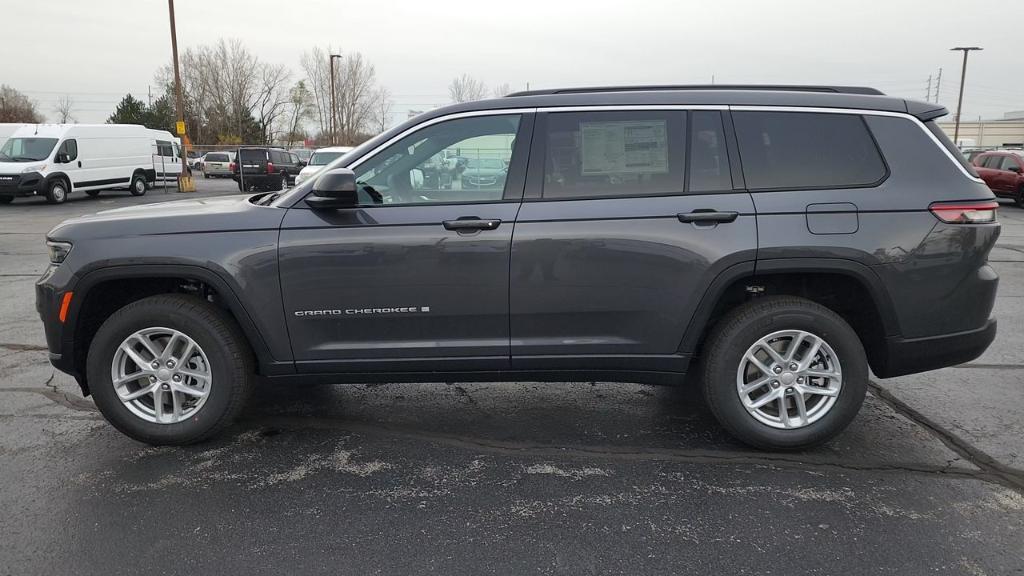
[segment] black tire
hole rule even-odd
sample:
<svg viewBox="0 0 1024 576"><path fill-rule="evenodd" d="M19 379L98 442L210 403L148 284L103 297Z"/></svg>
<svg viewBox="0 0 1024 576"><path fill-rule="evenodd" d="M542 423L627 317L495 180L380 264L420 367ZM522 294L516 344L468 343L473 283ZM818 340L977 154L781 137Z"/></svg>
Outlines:
<svg viewBox="0 0 1024 576"><path fill-rule="evenodd" d="M127 305L110 316L101 326L90 345L87 361L88 380L95 403L105 418L121 432L139 441L154 445L180 445L196 443L215 435L231 423L241 410L251 391L254 369L253 355L240 329L231 317L211 303L193 296L173 294L148 297ZM118 397L112 382L111 368L115 353L128 336L146 327L163 327L178 330L194 340L205 353L209 361L212 377L206 403L190 418L174 424L160 424L142 419L129 410Z"/></svg>
<svg viewBox="0 0 1024 576"><path fill-rule="evenodd" d="M13 202L14 198L13 196L0 196L0 204L9 204Z"/></svg>
<svg viewBox="0 0 1024 576"><path fill-rule="evenodd" d="M144 196L148 188L146 181L145 175L141 173L137 173L132 176L129 189L132 195L135 196Z"/></svg>
<svg viewBox="0 0 1024 576"><path fill-rule="evenodd" d="M89 190L85 192L87 193L86 194L91 197L96 197L100 194L100 190Z"/></svg>
<svg viewBox="0 0 1024 576"><path fill-rule="evenodd" d="M211 176L208 174L204 173L204 179L209 179Z"/></svg>
<svg viewBox="0 0 1024 576"><path fill-rule="evenodd" d="M1016 193L1013 197L1014 202L1016 207L1020 208L1024 208L1024 184L1018 188Z"/></svg>
<svg viewBox="0 0 1024 576"><path fill-rule="evenodd" d="M704 396L711 411L726 430L742 442L765 450L795 450L807 448L826 442L847 427L859 411L866 393L868 381L868 367L863 345L854 330L836 312L804 298L779 296L758 298L734 310L721 319L713 329L703 347L702 370ZM790 429L774 428L756 419L744 406L737 390L737 374L745 353L758 340L780 330L804 330L824 339L836 354L842 369L842 384L834 405L820 419L802 427Z"/></svg>
<svg viewBox="0 0 1024 576"><path fill-rule="evenodd" d="M66 201L69 191L68 183L62 178L53 178L48 185L46 193L46 199L49 204L60 204Z"/></svg>

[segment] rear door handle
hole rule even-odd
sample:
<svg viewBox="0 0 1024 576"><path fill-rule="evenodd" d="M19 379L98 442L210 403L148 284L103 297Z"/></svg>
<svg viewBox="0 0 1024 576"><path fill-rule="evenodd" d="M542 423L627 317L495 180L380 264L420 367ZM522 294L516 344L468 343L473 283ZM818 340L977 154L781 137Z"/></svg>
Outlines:
<svg viewBox="0 0 1024 576"><path fill-rule="evenodd" d="M726 223L735 221L738 216L738 212L732 211L723 212L710 210L697 210L687 213L681 213L677 214L679 221L685 223Z"/></svg>
<svg viewBox="0 0 1024 576"><path fill-rule="evenodd" d="M502 221L499 219L482 219L475 217L467 217L454 220L447 220L442 222L445 229L455 231L492 230L498 228Z"/></svg>

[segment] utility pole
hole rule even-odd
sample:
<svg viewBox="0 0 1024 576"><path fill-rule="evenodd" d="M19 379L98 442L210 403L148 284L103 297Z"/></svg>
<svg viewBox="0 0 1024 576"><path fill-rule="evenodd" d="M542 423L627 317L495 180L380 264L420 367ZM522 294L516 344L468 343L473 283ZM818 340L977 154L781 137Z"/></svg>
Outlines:
<svg viewBox="0 0 1024 576"><path fill-rule="evenodd" d="M184 105L177 47L174 7L174 0L168 0L174 74L175 80L175 87L177 130L179 136L185 137L184 122ZM194 192L195 190L187 160L187 156L185 146L180 147L182 170L178 180L178 192Z"/></svg>
<svg viewBox="0 0 1024 576"><path fill-rule="evenodd" d="M926 102L930 102L931 94L932 79L932 75L929 75L927 82L926 97Z"/></svg>
<svg viewBox="0 0 1024 576"><path fill-rule="evenodd" d="M330 72L330 78L331 96L330 100L331 108L330 122L331 126L331 145L337 145L337 126L336 103L335 75L334 60L343 58L338 54L329 54Z"/></svg>
<svg viewBox="0 0 1024 576"><path fill-rule="evenodd" d="M961 51L963 54L962 68L957 107L955 119L954 138L954 144L959 146L958 139L959 130L966 73L967 61L969 52L983 50L979 47L972 46L970 47L954 47L950 51Z"/></svg>
<svg viewBox="0 0 1024 576"><path fill-rule="evenodd" d="M942 75L943 69L940 67L938 74L936 85L935 96L934 102L937 103L939 102L939 97L941 85Z"/></svg>

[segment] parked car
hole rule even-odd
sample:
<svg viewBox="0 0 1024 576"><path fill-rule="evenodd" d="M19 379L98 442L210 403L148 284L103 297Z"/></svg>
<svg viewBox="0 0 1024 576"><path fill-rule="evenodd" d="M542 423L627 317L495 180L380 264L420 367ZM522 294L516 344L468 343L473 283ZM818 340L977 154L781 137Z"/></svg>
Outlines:
<svg viewBox="0 0 1024 576"><path fill-rule="evenodd" d="M996 196L1001 197L1012 198L1018 207L1024 207L1024 160L1024 152L1018 151L993 151L983 153L975 157L974 162L975 169Z"/></svg>
<svg viewBox="0 0 1024 576"><path fill-rule="evenodd" d="M992 310L999 278L986 260L1000 232L994 195L934 122L947 111L937 104L905 100L860 87L712 87L539 90L431 110L368 141L313 178L285 192L130 207L66 221L49 232L50 265L35 288L52 364L75 377L108 421L133 438L156 445L197 442L223 429L240 411L257 375L280 383L486 380L571 381L613 380L701 387L712 412L728 431L750 445L767 449L801 449L824 442L844 429L858 412L868 387L869 369L880 379L960 364L980 356L997 334ZM509 164L503 188L447 188L415 174L439 158L480 157L485 152ZM270 182L273 149L241 149L242 168Z"/></svg>
<svg viewBox="0 0 1024 576"><path fill-rule="evenodd" d="M205 178L228 177L233 177L233 170L231 165L235 157L235 153L230 151L225 151L221 152L209 152L203 156L201 167Z"/></svg>
<svg viewBox="0 0 1024 576"><path fill-rule="evenodd" d="M231 164L232 177L238 184L240 191L254 190L258 191L281 190L292 182L303 166L301 162L296 155L279 148L255 147L239 148L235 155L236 161Z"/></svg>
<svg viewBox="0 0 1024 576"><path fill-rule="evenodd" d="M469 158L461 175L461 184L463 189L504 188L507 166L500 158Z"/></svg>
<svg viewBox="0 0 1024 576"><path fill-rule="evenodd" d="M311 155L306 166L301 169L295 179L295 186L300 184L320 171L327 165L353 149L353 147L326 147L315 150Z"/></svg>
<svg viewBox="0 0 1024 576"><path fill-rule="evenodd" d="M295 148L287 150L294 154L298 157L300 161L304 163L308 163L311 157L314 152L314 150L307 148Z"/></svg>
<svg viewBox="0 0 1024 576"><path fill-rule="evenodd" d="M154 167L156 154L161 153L163 144L158 147L156 138L169 133L150 130L142 126L111 124L92 125L80 124L40 124L24 126L15 131L0 149L0 204L11 203L15 197L41 195L51 204L63 203L70 193L80 191L92 196L110 188L128 188L133 195L143 195L159 175ZM173 152L171 141L166 141L166 149ZM174 163L168 158L167 167Z"/></svg>

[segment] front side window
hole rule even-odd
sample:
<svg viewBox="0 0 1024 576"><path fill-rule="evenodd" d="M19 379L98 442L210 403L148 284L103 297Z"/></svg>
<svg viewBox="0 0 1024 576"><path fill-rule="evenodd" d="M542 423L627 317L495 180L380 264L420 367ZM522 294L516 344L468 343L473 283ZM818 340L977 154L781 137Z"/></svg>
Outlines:
<svg viewBox="0 0 1024 576"><path fill-rule="evenodd" d="M861 187L877 185L886 177L887 170L865 122L860 115L824 113L733 111L733 117L744 174L748 188L762 190Z"/></svg>
<svg viewBox="0 0 1024 576"><path fill-rule="evenodd" d="M165 157L173 157L173 149L170 142L157 140L157 145L158 155Z"/></svg>
<svg viewBox="0 0 1024 576"><path fill-rule="evenodd" d="M1000 169L1006 171L1010 171L1015 169L1019 171L1020 169L1020 165L1017 159L1011 155L1007 155L1002 157L1002 161Z"/></svg>
<svg viewBox="0 0 1024 576"><path fill-rule="evenodd" d="M78 155L77 141L73 139L63 141L58 150L58 154L62 153L67 155L67 160L68 162L76 160Z"/></svg>
<svg viewBox="0 0 1024 576"><path fill-rule="evenodd" d="M682 193L684 188L684 114L676 111L600 111L576 113L549 113L547 123L543 198L616 197Z"/></svg>
<svg viewBox="0 0 1024 576"><path fill-rule="evenodd" d="M7 141L0 150L0 161L9 162L28 162L44 160L50 155L57 143L57 139L53 138L33 138L12 138Z"/></svg>
<svg viewBox="0 0 1024 576"><path fill-rule="evenodd" d="M476 202L499 201L504 197L507 175L521 119L519 114L463 118L445 121L414 132L386 148L354 169L359 188L360 205L416 204L444 202Z"/></svg>

